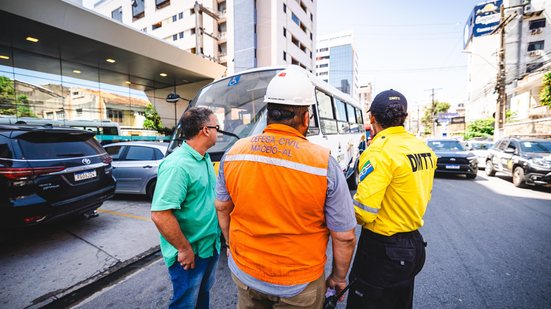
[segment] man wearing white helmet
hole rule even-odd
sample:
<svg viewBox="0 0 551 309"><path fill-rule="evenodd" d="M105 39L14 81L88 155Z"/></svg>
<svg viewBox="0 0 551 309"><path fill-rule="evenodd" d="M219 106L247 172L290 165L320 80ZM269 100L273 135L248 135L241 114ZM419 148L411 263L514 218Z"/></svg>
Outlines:
<svg viewBox="0 0 551 309"><path fill-rule="evenodd" d="M305 137L310 119L309 107L314 103L314 87L303 70L287 69L275 76L268 86L264 101L267 105L267 126L262 134L239 140L225 155L220 164L215 205L217 210L220 226L230 248L228 263L234 281L238 287L238 308L321 308L325 298L326 285L340 291L346 286L346 276L351 260L355 244L354 228L356 224L352 202L345 178L335 159L330 156L329 150L309 142ZM329 234L332 238L333 256L333 267L331 273L325 281L324 268L327 259L325 255Z"/></svg>

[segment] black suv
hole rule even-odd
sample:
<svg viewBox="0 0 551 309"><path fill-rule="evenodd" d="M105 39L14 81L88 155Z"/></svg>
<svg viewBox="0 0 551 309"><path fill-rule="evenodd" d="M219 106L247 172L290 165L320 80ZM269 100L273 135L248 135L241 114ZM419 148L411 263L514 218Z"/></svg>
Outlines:
<svg viewBox="0 0 551 309"><path fill-rule="evenodd" d="M505 138L498 142L490 149L486 160L485 171L488 176L494 176L496 172L501 172L512 176L513 184L517 187L523 187L527 185L551 185L551 140L531 139Z"/></svg>
<svg viewBox="0 0 551 309"><path fill-rule="evenodd" d="M107 199L114 195L115 181L112 175L111 158L94 138L94 134L88 131L62 127L15 125L0 125L0 227L18 227L40 224L69 215L92 214Z"/></svg>

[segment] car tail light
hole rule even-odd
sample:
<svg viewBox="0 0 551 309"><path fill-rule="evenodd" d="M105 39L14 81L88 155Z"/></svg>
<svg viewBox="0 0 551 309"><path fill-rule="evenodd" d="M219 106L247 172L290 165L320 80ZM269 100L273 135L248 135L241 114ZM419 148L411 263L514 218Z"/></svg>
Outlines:
<svg viewBox="0 0 551 309"><path fill-rule="evenodd" d="M102 158L102 162L106 164L108 164L112 163L113 160L111 156L107 155L108 156L103 156Z"/></svg>
<svg viewBox="0 0 551 309"><path fill-rule="evenodd" d="M32 223L36 223L41 221L45 219L46 217L47 216L37 215L39 216L35 216L25 217L23 218L23 222L26 224Z"/></svg>
<svg viewBox="0 0 551 309"><path fill-rule="evenodd" d="M0 175L8 179L12 180L16 180L24 178L36 176L61 171L66 168L62 166L52 166L54 167L49 167L27 168L0 168Z"/></svg>

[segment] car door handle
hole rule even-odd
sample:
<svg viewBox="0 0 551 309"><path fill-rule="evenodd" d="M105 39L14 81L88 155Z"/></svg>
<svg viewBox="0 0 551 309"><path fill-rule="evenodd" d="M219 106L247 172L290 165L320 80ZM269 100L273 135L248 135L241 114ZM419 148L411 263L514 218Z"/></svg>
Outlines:
<svg viewBox="0 0 551 309"><path fill-rule="evenodd" d="M152 168L152 166L150 165L145 165L147 166L143 166L143 168Z"/></svg>

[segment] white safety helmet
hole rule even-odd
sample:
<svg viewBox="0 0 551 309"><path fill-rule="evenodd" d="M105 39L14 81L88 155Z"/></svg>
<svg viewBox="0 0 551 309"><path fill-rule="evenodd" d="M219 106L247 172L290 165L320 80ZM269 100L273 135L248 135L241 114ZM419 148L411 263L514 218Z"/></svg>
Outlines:
<svg viewBox="0 0 551 309"><path fill-rule="evenodd" d="M305 72L298 69L286 69L277 74L269 83L267 89L264 99L264 103L269 103L289 105L300 106L311 106L314 102L314 87L312 83Z"/></svg>

